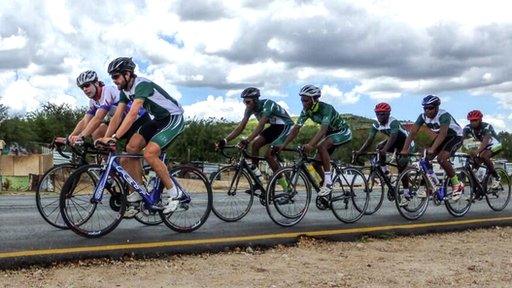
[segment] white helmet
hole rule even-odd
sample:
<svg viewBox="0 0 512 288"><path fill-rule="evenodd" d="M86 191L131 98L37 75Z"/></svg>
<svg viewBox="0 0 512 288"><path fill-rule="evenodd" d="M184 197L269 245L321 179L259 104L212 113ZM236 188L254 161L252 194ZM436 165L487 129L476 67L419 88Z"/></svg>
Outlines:
<svg viewBox="0 0 512 288"><path fill-rule="evenodd" d="M321 96L321 92L320 88L310 84L309 84L302 87L299 93L299 96L315 97L319 97Z"/></svg>
<svg viewBox="0 0 512 288"><path fill-rule="evenodd" d="M94 82L98 81L98 77L96 73L97 72L91 71L93 70L90 70L83 72L77 77L76 82L77 86L80 87L87 83Z"/></svg>

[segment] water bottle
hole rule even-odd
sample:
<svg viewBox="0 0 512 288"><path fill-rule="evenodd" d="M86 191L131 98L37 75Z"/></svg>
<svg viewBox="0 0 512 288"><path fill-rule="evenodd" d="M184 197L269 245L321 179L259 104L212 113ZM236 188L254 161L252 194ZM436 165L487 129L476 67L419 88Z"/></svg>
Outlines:
<svg viewBox="0 0 512 288"><path fill-rule="evenodd" d="M253 164L251 165L251 169L254 174L254 177L255 175L258 179L259 178L263 175L262 174L257 165Z"/></svg>
<svg viewBox="0 0 512 288"><path fill-rule="evenodd" d="M319 184L321 181L322 180L320 176L314 167L311 163L306 164L306 166L309 173L312 177L316 184Z"/></svg>

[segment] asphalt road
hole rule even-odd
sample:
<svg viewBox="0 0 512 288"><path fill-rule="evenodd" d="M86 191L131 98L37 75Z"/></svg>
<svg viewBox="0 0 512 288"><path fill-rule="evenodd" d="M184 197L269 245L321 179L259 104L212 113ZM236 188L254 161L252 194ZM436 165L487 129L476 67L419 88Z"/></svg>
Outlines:
<svg viewBox="0 0 512 288"><path fill-rule="evenodd" d="M474 203L467 215L461 218L453 218L443 206L436 207L431 201L427 212L420 220L412 222L406 220L399 215L393 203L385 201L382 208L374 215L364 217L355 224L345 224L338 221L330 210L321 211L316 208L313 201L305 218L296 226L289 228L282 228L273 223L268 216L264 207L256 200L252 209L247 216L238 222L226 223L220 220L212 213L206 223L194 233L180 234L172 231L162 224L158 226L145 226L134 220L125 220L111 233L99 239L89 239L83 238L68 230L60 230L49 225L41 217L36 209L34 197L29 196L0 196L0 269L29 264L41 264L70 259L98 257L118 257L128 254L138 256L154 256L159 254L188 253L207 251L220 251L237 246L286 244L295 242L302 235L327 238L335 240L350 240L366 235L397 235L459 230L477 227L512 224L512 209L509 205L503 212L492 212L485 201Z"/></svg>

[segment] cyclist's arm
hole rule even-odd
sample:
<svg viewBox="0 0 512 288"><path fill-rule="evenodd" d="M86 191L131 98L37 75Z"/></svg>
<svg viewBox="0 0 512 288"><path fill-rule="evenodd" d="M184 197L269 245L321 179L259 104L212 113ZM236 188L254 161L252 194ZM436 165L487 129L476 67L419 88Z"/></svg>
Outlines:
<svg viewBox="0 0 512 288"><path fill-rule="evenodd" d="M409 149L412 142L413 141L414 141L421 126L414 124L404 144L402 151L403 154L406 154Z"/></svg>
<svg viewBox="0 0 512 288"><path fill-rule="evenodd" d="M488 134L484 136L480 145L480 146L477 151L477 155L484 151L491 141L491 136Z"/></svg>
<svg viewBox="0 0 512 288"><path fill-rule="evenodd" d="M122 137L130 128L136 120L138 116L138 113L144 102L144 99L139 98L134 100L129 111L126 116L123 120L120 127L117 130L115 134L118 139Z"/></svg>
<svg viewBox="0 0 512 288"><path fill-rule="evenodd" d="M226 142L228 142L233 139L234 139L240 135L245 128L248 122L250 115L245 114L243 119L242 120L234 130L225 138Z"/></svg>
<svg viewBox="0 0 512 288"><path fill-rule="evenodd" d="M393 146L398 138L398 134L400 133L396 132L398 133L392 133L389 138L386 142L386 145L381 149L384 151L389 151L392 146L393 148Z"/></svg>
<svg viewBox="0 0 512 288"><path fill-rule="evenodd" d="M369 134L367 138L361 147L357 152L358 153L362 153L366 151L367 151L368 147L372 144L375 138L376 134L376 128L375 128L372 126L370 130Z"/></svg>
<svg viewBox="0 0 512 288"><path fill-rule="evenodd" d="M122 102L119 102L113 117L111 119L104 137L111 137L117 129L121 123L123 114L126 108L126 103Z"/></svg>
<svg viewBox="0 0 512 288"><path fill-rule="evenodd" d="M448 133L449 126L447 125L441 125L437 137L436 137L434 142L431 147L431 150L436 151L437 149L443 142L445 140Z"/></svg>
<svg viewBox="0 0 512 288"><path fill-rule="evenodd" d="M79 133L79 136L84 137L86 137L90 135L98 128L102 121L105 117L107 115L108 111L102 108L101 108L96 111L96 112L83 131Z"/></svg>
<svg viewBox="0 0 512 288"><path fill-rule="evenodd" d="M69 136L75 136L82 132L84 128L85 128L92 117L92 115L90 114L85 114L83 118L78 122L73 131Z"/></svg>
<svg viewBox="0 0 512 288"><path fill-rule="evenodd" d="M329 126L327 125L321 125L320 129L319 130L315 135L308 143L311 146L316 148L316 146L321 139L325 136L328 130Z"/></svg>
<svg viewBox="0 0 512 288"><path fill-rule="evenodd" d="M302 127L298 125L294 125L291 130L289 134L285 140L282 145L283 148L287 146L290 142L294 140L298 134L301 128Z"/></svg>
<svg viewBox="0 0 512 288"><path fill-rule="evenodd" d="M267 117L263 116L258 123L257 127L254 130L248 137L246 140L249 142L250 142L260 134L263 130L265 126L265 125L269 120Z"/></svg>

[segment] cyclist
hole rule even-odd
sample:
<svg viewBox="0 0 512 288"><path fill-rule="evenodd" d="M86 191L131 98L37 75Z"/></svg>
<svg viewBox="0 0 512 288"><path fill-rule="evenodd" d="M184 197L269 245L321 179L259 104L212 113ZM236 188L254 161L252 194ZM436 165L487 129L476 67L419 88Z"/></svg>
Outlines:
<svg viewBox="0 0 512 288"><path fill-rule="evenodd" d="M108 65L108 72L120 91L119 108L124 109L129 102L133 102L126 116L121 120L122 113L116 113L113 118L115 133L104 138L102 142L116 141L124 136L136 120L140 109L145 109L154 119L145 122L129 140L125 150L130 153L140 153L144 148L144 158L162 181L164 188L161 194L164 214L175 211L181 201L186 201L189 197L173 184L166 165L159 157L161 152L182 132L184 127L183 110L179 103L158 85L147 79L137 76L134 72L136 65L130 57L118 57ZM140 160L136 158L125 158L123 164L127 171L137 182L142 183L142 172ZM137 202L143 199L135 190L126 197L128 202Z"/></svg>
<svg viewBox="0 0 512 288"><path fill-rule="evenodd" d="M471 150L470 154L475 160L474 170L478 168L482 162L486 165L488 172L493 176L494 180L492 184L492 188L499 188L499 176L495 170L491 158L493 157L502 151L502 145L499 141L499 138L492 125L482 121L483 114L478 110L473 110L468 113L467 118L470 122L463 130L463 134L464 138L472 138L476 141L481 142L477 150Z"/></svg>
<svg viewBox="0 0 512 288"><path fill-rule="evenodd" d="M114 113L119 100L119 90L114 86L106 86L103 82L98 80L98 77L95 71L90 70L82 72L77 78L76 81L77 85L89 99L89 108L84 116L77 124L73 131L68 138L71 144L73 144L80 139L90 136L95 140L103 136L107 129L107 124L108 120Z"/></svg>
<svg viewBox="0 0 512 288"><path fill-rule="evenodd" d="M310 141L303 146L305 152L309 152L316 148L318 151L316 158L321 161L322 167L315 165L317 170L323 179L323 183L317 195L324 196L331 194L332 186L330 156L336 149L342 145L351 141L352 137L351 131L348 125L342 118L332 105L319 101L321 94L321 89L313 85L306 85L301 88L299 94L303 107L303 109L296 123L282 145L276 146L278 152L289 144L297 136L300 129L305 123L307 119L311 119L315 123L320 124L320 129Z"/></svg>
<svg viewBox="0 0 512 288"><path fill-rule="evenodd" d="M385 174L389 173L386 163L386 153L401 152L406 140L408 133L402 126L400 122L390 115L391 110L391 106L387 103L382 102L377 104L374 109L377 118L372 125L368 137L360 149L356 151L356 155L364 153L374 141L378 131L387 136L387 139L377 144L376 148L379 155L379 164L382 170ZM408 158L398 154L396 160L398 171L400 174L407 166ZM407 205L410 192L407 178L403 177L403 184L405 189L404 194L407 197L403 197L400 204L404 206ZM411 147L414 147L414 142L412 142Z"/></svg>
<svg viewBox="0 0 512 288"><path fill-rule="evenodd" d="M438 162L444 170L451 181L452 189L452 200L456 201L460 198L464 189L464 184L460 182L451 163L450 164L449 158L455 151L461 147L463 138L463 130L451 115L447 112L439 108L441 102L438 96L432 95L428 95L422 100L422 104L424 112L420 114L418 118L414 124L401 152L401 154L407 154L411 143L416 137L420 127L424 124L434 132L436 136L432 144L426 151L429 159L433 159L437 155ZM418 191L418 197L427 197L426 191Z"/></svg>
<svg viewBox="0 0 512 288"><path fill-rule="evenodd" d="M248 137L240 141L238 145L240 147L252 146L251 153L254 155L259 155L259 150L264 146L270 144L275 146L282 144L290 132L293 122L287 111L274 101L267 99L259 99L260 95L260 90L251 86L242 91L241 96L246 107L243 119L233 131L224 139L220 140L217 144L218 147L223 147L226 143L240 135L245 128L252 114L258 121L258 125ZM274 173L279 167L279 163L276 158L272 153L271 149L268 149L265 155L267 162ZM258 168L258 160L253 158L252 169L256 176L262 175ZM284 188L288 187L285 178L281 178L278 183ZM270 124L266 129L265 124Z"/></svg>

